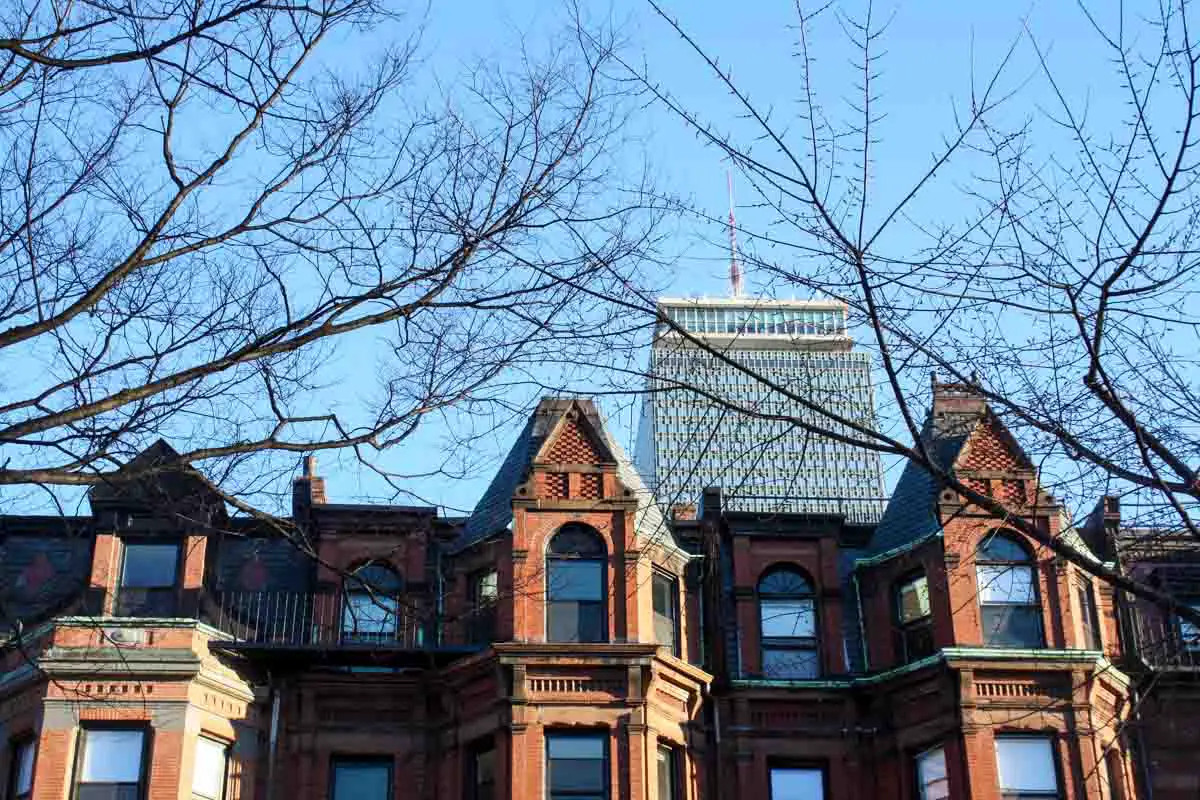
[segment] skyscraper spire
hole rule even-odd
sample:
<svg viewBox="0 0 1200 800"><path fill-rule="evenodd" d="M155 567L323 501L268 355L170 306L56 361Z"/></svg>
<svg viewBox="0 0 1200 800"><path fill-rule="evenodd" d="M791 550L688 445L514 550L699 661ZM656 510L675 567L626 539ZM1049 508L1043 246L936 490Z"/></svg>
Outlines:
<svg viewBox="0 0 1200 800"><path fill-rule="evenodd" d="M740 264L737 244L732 175L731 168L727 173L727 177L729 201L729 233L731 253L730 258L730 277L732 297L739 298L742 294L742 273Z"/></svg>

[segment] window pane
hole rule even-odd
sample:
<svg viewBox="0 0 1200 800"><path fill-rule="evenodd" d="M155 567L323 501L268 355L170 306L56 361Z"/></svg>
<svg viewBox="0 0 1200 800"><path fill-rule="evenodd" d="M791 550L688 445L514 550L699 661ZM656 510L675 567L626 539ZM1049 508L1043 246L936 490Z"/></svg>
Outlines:
<svg viewBox="0 0 1200 800"><path fill-rule="evenodd" d="M763 677L781 679L812 679L818 677L819 673L818 659L816 650L810 649L774 649L764 648L762 654Z"/></svg>
<svg viewBox="0 0 1200 800"><path fill-rule="evenodd" d="M595 601L603 598L603 578L604 566L602 562L585 560L573 561L552 559L548 563L548 590L551 600L572 600Z"/></svg>
<svg viewBox="0 0 1200 800"><path fill-rule="evenodd" d="M111 783L136 783L140 782L144 732L140 730L87 730L84 735L84 751L80 782Z"/></svg>
<svg viewBox="0 0 1200 800"><path fill-rule="evenodd" d="M477 602L486 603L494 602L498 597L498 573L494 570L485 573L478 577L475 589L475 598Z"/></svg>
<svg viewBox="0 0 1200 800"><path fill-rule="evenodd" d="M605 737L601 735L564 735L548 734L547 738L548 772L548 784L552 800L561 797L603 797L607 783L605 751Z"/></svg>
<svg viewBox="0 0 1200 800"><path fill-rule="evenodd" d="M676 586L675 580L668 576L655 573L652 580L653 618L655 637L658 644L668 647L675 653L677 641Z"/></svg>
<svg viewBox="0 0 1200 800"><path fill-rule="evenodd" d="M917 759L918 782L921 788L921 800L946 800L950 797L949 793L944 750L939 748L919 755Z"/></svg>
<svg viewBox="0 0 1200 800"><path fill-rule="evenodd" d="M476 750L473 756L473 772L474 794L472 800L490 800L494 797L495 777L495 751L489 744L486 748Z"/></svg>
<svg viewBox="0 0 1200 800"><path fill-rule="evenodd" d="M1200 650L1200 627L1189 621L1180 619L1179 622L1180 635L1183 646L1188 650ZM1192 605L1193 610L1200 611L1200 605Z"/></svg>
<svg viewBox="0 0 1200 800"><path fill-rule="evenodd" d="M132 544L124 543L124 562L121 585L125 588L149 588L174 586L178 559L178 547L173 544Z"/></svg>
<svg viewBox="0 0 1200 800"><path fill-rule="evenodd" d="M762 636L766 638L773 637L815 637L814 605L812 600L762 600L760 604L762 628Z"/></svg>
<svg viewBox="0 0 1200 800"><path fill-rule="evenodd" d="M390 767L384 762L339 761L334 763L333 800L390 800L391 795L390 776Z"/></svg>
<svg viewBox="0 0 1200 800"><path fill-rule="evenodd" d="M1034 591L1032 570L1029 566L979 565L977 571L980 602L989 603L1032 604L1036 602L1036 596Z"/></svg>
<svg viewBox="0 0 1200 800"><path fill-rule="evenodd" d="M343 613L343 632L361 634L390 634L396 632L398 611L398 602L397 598L380 595L371 595L359 593L353 593L346 596L346 601Z"/></svg>
<svg viewBox="0 0 1200 800"><path fill-rule="evenodd" d="M226 774L227 748L224 744L201 736L197 741L192 790L195 795L220 800L223 796Z"/></svg>
<svg viewBox="0 0 1200 800"><path fill-rule="evenodd" d="M657 753L657 774L658 796L659 800L679 800L679 794L677 790L678 772L677 750L667 746L659 746Z"/></svg>
<svg viewBox="0 0 1200 800"><path fill-rule="evenodd" d="M771 791L771 800L823 800L824 796L823 787L823 776L821 770L809 769L773 768L770 773Z"/></svg>
<svg viewBox="0 0 1200 800"><path fill-rule="evenodd" d="M141 790L139 784L79 784L75 800L140 800Z"/></svg>
<svg viewBox="0 0 1200 800"><path fill-rule="evenodd" d="M548 640L558 642L601 642L607 639L606 620L603 603L588 603L569 601L552 601L548 606L547 616L548 628Z"/></svg>
<svg viewBox="0 0 1200 800"><path fill-rule="evenodd" d="M986 646L1000 647L1039 648L1043 645L1040 608L1036 606L1016 606L1000 604L981 606L983 640Z"/></svg>
<svg viewBox="0 0 1200 800"><path fill-rule="evenodd" d="M30 793L32 788L35 746L33 741L25 741L18 744L13 757L16 773L14 787L18 796Z"/></svg>
<svg viewBox="0 0 1200 800"><path fill-rule="evenodd" d="M930 606L927 579L924 575L902 585L899 595L900 615L901 622L906 623L930 615Z"/></svg>
<svg viewBox="0 0 1200 800"><path fill-rule="evenodd" d="M997 763L1001 790L1007 792L1033 792L1056 793L1058 789L1051 741L1046 738L1033 738L997 737L996 742Z"/></svg>

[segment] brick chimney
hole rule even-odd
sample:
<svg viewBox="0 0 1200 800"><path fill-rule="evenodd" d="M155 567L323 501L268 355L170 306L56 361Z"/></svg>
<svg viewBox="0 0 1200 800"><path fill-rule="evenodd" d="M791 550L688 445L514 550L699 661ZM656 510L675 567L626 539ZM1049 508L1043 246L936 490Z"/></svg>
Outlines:
<svg viewBox="0 0 1200 800"><path fill-rule="evenodd" d="M934 416L951 413L982 413L986 407L986 400L977 389L979 382L978 373L972 373L970 382L940 382L937 373L933 372L931 376L931 383L933 404L932 409Z"/></svg>
<svg viewBox="0 0 1200 800"><path fill-rule="evenodd" d="M315 456L309 455L303 459L303 474L293 480L293 516L297 518L304 516L306 511L314 505L326 504L325 480L316 475L317 460Z"/></svg>

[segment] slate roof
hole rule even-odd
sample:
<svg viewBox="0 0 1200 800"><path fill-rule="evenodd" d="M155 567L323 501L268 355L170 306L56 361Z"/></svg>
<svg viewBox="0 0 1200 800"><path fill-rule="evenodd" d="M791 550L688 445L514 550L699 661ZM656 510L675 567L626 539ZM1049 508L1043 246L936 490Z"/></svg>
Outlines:
<svg viewBox="0 0 1200 800"><path fill-rule="evenodd" d="M922 538L938 531L940 527L936 513L936 503L940 486L932 475L914 462L908 461L886 508L880 523L871 541L869 555L878 555ZM944 412L927 417L921 433L922 440L938 463L949 467L956 460L980 416L978 412Z"/></svg>
<svg viewBox="0 0 1200 800"><path fill-rule="evenodd" d="M512 519L512 499L517 488L528 479L533 460L562 416L574 406L580 410L615 458L617 475L626 488L632 491L638 502L635 524L638 535L649 541L671 536L664 517L653 496L619 443L610 435L602 414L591 399L574 397L548 397L541 400L521 431L495 476L468 519L454 549L459 550L508 529Z"/></svg>

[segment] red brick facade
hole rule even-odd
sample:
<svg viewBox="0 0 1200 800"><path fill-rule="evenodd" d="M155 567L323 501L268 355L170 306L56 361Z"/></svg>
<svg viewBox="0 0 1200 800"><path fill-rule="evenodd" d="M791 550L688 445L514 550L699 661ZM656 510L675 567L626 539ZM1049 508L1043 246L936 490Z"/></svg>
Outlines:
<svg viewBox="0 0 1200 800"><path fill-rule="evenodd" d="M0 658L0 785L17 791L21 742L35 742L31 798L65 800L83 779L86 732L118 726L144 731L140 799L192 798L201 736L228 746L224 800L315 800L333 797L338 764L386 765L392 799L548 798L548 743L554 736L585 733L603 745L603 794L611 800L770 798L781 771L816 770L826 800L1001 799L997 741L1046 743L1057 798L1121 800L1200 797L1170 737L1193 736L1200 696L1178 680L1141 705L1114 594L1091 576L934 485L916 523L902 518L920 476L908 476L879 526L849 526L842 517L757 516L723 511L718 491L667 523L649 504L589 402L544 402L471 520L444 519L428 508L331 505L310 461L295 487L295 527L281 530L224 518L218 510L185 521L106 497L86 528L89 549L77 599L14 634ZM980 402L946 386L932 412L955 437L951 466L973 487L1004 498L1050 535L1064 535L1062 508L1043 491L1020 448ZM1032 594L1023 624L1042 638L1028 647L998 646L984 620L983 553L997 535L1027 555ZM115 617L127 544L176 541L180 552L172 617ZM564 598L567 611L585 617L573 604L599 603L604 615L592 641L552 641L550 604ZM796 599L780 601L805 634L784 636L762 615L772 595L765 578L781 571L798 577ZM581 598L552 584L552 558L595 562L601 593ZM396 576L396 590L364 611L349 600L365 568ZM602 545L601 555L561 555L553 539L564 530L581 531ZM920 638L909 638L900 590L922 577ZM30 587L74 545L63 540L26 559ZM39 521L5 520L6 547L35 547ZM945 782L922 789L917 759L940 748ZM778 672L776 648L805 661L803 678ZM1129 733L1147 713L1162 720L1139 745ZM659 764L671 754L671 797L661 796ZM1145 779L1160 763L1169 779L1148 785Z"/></svg>

